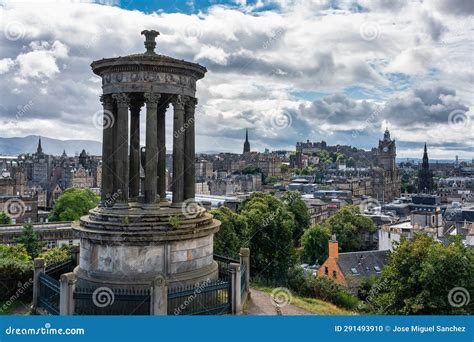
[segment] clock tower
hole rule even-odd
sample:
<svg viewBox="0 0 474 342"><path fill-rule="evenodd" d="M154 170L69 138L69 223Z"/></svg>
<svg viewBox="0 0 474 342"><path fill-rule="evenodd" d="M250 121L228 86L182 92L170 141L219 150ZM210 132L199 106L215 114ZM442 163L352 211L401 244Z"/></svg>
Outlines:
<svg viewBox="0 0 474 342"><path fill-rule="evenodd" d="M387 171L395 172L396 166L396 149L395 140L391 139L389 130L387 128L384 133L383 140L379 140L379 143L376 157L377 165Z"/></svg>

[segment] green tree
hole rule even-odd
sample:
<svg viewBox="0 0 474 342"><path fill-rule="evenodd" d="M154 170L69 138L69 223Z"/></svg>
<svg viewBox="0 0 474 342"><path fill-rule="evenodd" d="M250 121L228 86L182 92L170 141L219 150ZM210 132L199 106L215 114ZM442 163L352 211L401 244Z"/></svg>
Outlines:
<svg viewBox="0 0 474 342"><path fill-rule="evenodd" d="M33 265L32 260L24 245L19 244L11 245L0 245L0 282L3 286L0 292L0 299L3 300L11 299L11 296L15 295L18 296L18 283L22 284L30 280L33 275Z"/></svg>
<svg viewBox="0 0 474 342"><path fill-rule="evenodd" d="M85 189L69 188L63 192L56 202L52 211L49 216L49 221L71 221L78 220L82 216L87 214L89 210L97 206L100 198L89 189Z"/></svg>
<svg viewBox="0 0 474 342"><path fill-rule="evenodd" d="M267 184L272 185L278 182L279 180L279 178L275 176L269 176L264 179L264 184Z"/></svg>
<svg viewBox="0 0 474 342"><path fill-rule="evenodd" d="M463 245L460 239L454 239L446 246L423 234L416 234L412 241L403 238L390 256L388 264L383 268L382 274L372 288L370 295L372 304L377 313L394 315L467 314L474 312L474 304L472 300L468 303L468 298L474 296L474 252L469 248ZM451 303L462 304L463 299L465 305L457 307ZM452 291L458 291L456 296Z"/></svg>
<svg viewBox="0 0 474 342"><path fill-rule="evenodd" d="M282 197L283 202L288 210L292 213L295 219L295 222L293 234L293 240L295 245L299 245L301 236L302 236L305 229L309 227L310 223L310 217L308 209L299 192L294 191L290 191L285 193Z"/></svg>
<svg viewBox="0 0 474 342"><path fill-rule="evenodd" d="M287 209L283 203L271 195L263 193L253 193L248 200L243 203L241 213L245 218L248 224L250 237L249 244L252 255L250 259L253 274L268 281L274 281L281 282L286 279L288 268L295 263L295 251L293 246L292 239L295 224L294 215Z"/></svg>
<svg viewBox="0 0 474 342"><path fill-rule="evenodd" d="M289 171L290 170L289 165L285 164L282 164L281 167L281 173L283 174L287 174Z"/></svg>
<svg viewBox="0 0 474 342"><path fill-rule="evenodd" d="M4 212L0 212L0 224L11 224L12 222L11 217Z"/></svg>
<svg viewBox="0 0 474 342"><path fill-rule="evenodd" d="M366 234L375 232L376 228L372 220L360 214L360 210L358 206L349 205L351 206L346 206L337 211L334 215L325 220L322 224L330 230L332 234L336 234L339 245L343 252L348 252L364 250L369 248L365 240Z"/></svg>
<svg viewBox="0 0 474 342"><path fill-rule="evenodd" d="M303 248L302 257L303 261L307 263L313 264L317 261L321 266L327 258L328 254L328 242L330 238L331 233L329 228L321 224L317 224L312 226L305 231L301 239L301 244Z"/></svg>
<svg viewBox="0 0 474 342"><path fill-rule="evenodd" d="M237 257L241 247L246 247L248 242L248 230L246 220L240 215L235 213L224 205L211 212L217 220L221 221L221 225L219 230L214 237L214 252L226 256Z"/></svg>
<svg viewBox="0 0 474 342"><path fill-rule="evenodd" d="M23 228L20 236L14 240L15 242L24 246L28 254L32 258L36 258L39 254L46 243L40 239L39 235L33 228L32 224L26 224Z"/></svg>

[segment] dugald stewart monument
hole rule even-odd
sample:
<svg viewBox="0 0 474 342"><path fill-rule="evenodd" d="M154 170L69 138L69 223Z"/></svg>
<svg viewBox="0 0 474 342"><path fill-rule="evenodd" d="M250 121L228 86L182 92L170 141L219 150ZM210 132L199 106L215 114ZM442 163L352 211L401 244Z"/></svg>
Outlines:
<svg viewBox="0 0 474 342"><path fill-rule="evenodd" d="M216 279L218 275L218 264L213 259L213 238L221 223L195 201L195 134L196 82L205 76L206 68L198 64L161 55L155 52L157 31L144 30L146 52L142 53L94 61L91 65L93 72L102 78L103 129L102 174L101 201L99 206L91 210L74 228L80 236L80 265L74 270L78 286L121 288L148 288L157 277L165 278L170 288ZM165 113L170 104L173 108L172 202L166 200L166 136ZM146 116L146 146L140 147L140 115ZM144 180L140 176L141 166L144 172Z"/></svg>

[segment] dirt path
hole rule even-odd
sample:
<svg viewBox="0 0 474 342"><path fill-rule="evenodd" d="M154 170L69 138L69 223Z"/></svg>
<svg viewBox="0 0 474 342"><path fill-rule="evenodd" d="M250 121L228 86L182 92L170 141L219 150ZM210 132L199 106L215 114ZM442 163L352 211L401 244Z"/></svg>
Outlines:
<svg viewBox="0 0 474 342"><path fill-rule="evenodd" d="M244 308L244 315L255 316L261 316L259 315L268 316L279 315L270 294L257 290L252 288L250 298L247 302ZM308 311L294 306L289 304L280 308L282 316L303 315L314 315Z"/></svg>

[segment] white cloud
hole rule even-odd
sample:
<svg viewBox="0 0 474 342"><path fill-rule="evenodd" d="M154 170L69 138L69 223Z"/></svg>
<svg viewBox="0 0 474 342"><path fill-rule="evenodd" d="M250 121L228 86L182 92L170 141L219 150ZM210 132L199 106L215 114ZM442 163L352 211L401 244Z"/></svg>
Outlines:
<svg viewBox="0 0 474 342"><path fill-rule="evenodd" d="M450 109L450 101L457 101L468 107L473 106L472 89L472 23L468 18L450 10L444 1L432 2L372 0L362 1L279 0L280 11L251 12L276 1L259 1L255 6L239 0L240 10L218 5L196 15L177 13L144 13L94 4L10 3L1 8L4 34L0 35L0 91L4 100L0 109L0 120L10 123L18 106L34 99L35 105L26 115L31 121L39 124L48 120L47 131L56 133L65 132L71 138L89 137L100 141L100 131L90 129L92 115L99 109L100 80L89 70L91 61L106 57L144 52L141 28L156 29L162 33L157 39L157 52L180 59L193 60L206 66L210 72L198 84L198 94L201 111L197 121L198 135L197 150L210 150L212 145L227 150L240 151L243 128L250 126L254 147L288 148L298 140L330 138L333 143L346 143L347 139L330 118L323 118L319 115L301 115L300 108L306 108L326 94L345 94L349 101L346 105L333 103L330 107L342 106L346 119L344 128L346 132L363 126L364 109L368 109L375 102L384 104L389 98L414 99L409 89L445 87L456 90L456 100L446 95L443 104ZM292 115L292 126L283 131L271 126L272 117L286 111ZM417 128L400 134L407 141L421 141L430 129ZM1 131L6 136L34 133L29 125L19 122L15 129ZM447 122L421 123L414 115L413 122L442 130L447 127ZM361 33L361 27L368 22L376 30L374 39ZM9 40L5 33L9 23L16 23L15 40ZM379 137L367 136L361 145L374 147ZM440 136L440 142L453 142L453 137ZM393 129L404 130L404 126L393 122ZM456 0L468 10L470 4ZM337 2L337 9L330 6Z"/></svg>

